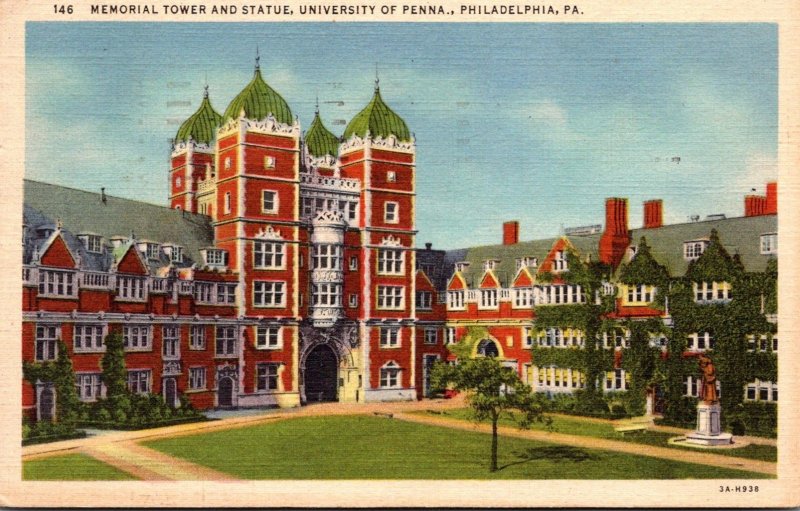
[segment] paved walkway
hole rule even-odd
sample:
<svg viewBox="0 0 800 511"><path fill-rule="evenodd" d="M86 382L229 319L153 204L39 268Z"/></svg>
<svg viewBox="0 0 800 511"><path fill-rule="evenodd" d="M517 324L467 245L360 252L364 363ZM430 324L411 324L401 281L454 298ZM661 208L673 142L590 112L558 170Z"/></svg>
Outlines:
<svg viewBox="0 0 800 511"><path fill-rule="evenodd" d="M143 430L106 432L97 436L22 447L23 461L77 452L83 452L143 480L232 480L232 476L164 454L138 444L142 441L204 433L226 429L251 426L267 422L302 416L370 414L388 415L406 421L472 431L490 432L490 426L434 415L414 414L409 412L431 410L440 411L465 407L463 398L387 403L366 403L362 404L330 403L309 405L300 408L264 410L255 412L223 414L229 417L217 420ZM523 430L500 426L499 431L503 435L587 448L613 451L764 473L774 475L778 472L775 463L719 455L703 451L680 450L606 439L542 431ZM653 429L683 434L685 430L658 426ZM604 419L586 419L593 422L612 422ZM568 416L573 419L584 420L580 417Z"/></svg>

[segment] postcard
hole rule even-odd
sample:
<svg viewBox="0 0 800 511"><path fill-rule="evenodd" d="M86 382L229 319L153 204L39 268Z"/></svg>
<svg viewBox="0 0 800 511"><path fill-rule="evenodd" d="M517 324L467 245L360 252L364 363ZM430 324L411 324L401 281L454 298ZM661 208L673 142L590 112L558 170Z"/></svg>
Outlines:
<svg viewBox="0 0 800 511"><path fill-rule="evenodd" d="M3 169L3 400L2 500L7 506L242 507L782 507L798 505L797 329L791 317L797 291L798 89L798 11L785 1L768 7L737 2L712 7L681 2L540 4L445 0L436 3L383 1L67 2L3 5Z"/></svg>

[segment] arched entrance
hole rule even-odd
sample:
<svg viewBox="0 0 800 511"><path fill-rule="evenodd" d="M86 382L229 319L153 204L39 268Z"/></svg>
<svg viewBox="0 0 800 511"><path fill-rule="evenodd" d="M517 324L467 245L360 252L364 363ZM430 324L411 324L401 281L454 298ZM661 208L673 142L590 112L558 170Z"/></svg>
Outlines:
<svg viewBox="0 0 800 511"><path fill-rule="evenodd" d="M218 392L218 407L232 407L233 405L234 382L232 378L226 376L219 379L217 394Z"/></svg>
<svg viewBox="0 0 800 511"><path fill-rule="evenodd" d="M169 407L174 408L177 406L177 390L175 378L165 378L163 384L163 395L166 403Z"/></svg>
<svg viewBox="0 0 800 511"><path fill-rule="evenodd" d="M493 358L499 357L499 350L496 343L490 339L485 339L480 341L477 348L477 354L481 356Z"/></svg>
<svg viewBox="0 0 800 511"><path fill-rule="evenodd" d="M304 383L306 402L318 402L337 401L338 379L338 360L332 348L326 344L321 344L312 349L306 358L304 374Z"/></svg>

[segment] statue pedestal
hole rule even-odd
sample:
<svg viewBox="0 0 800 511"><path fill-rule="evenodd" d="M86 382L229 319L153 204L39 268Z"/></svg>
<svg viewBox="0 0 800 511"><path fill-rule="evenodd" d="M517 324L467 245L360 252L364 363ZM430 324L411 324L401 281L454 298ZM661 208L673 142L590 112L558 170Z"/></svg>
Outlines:
<svg viewBox="0 0 800 511"><path fill-rule="evenodd" d="M695 432L686 435L686 442L699 445L727 445L732 443L732 434L721 432L720 422L721 408L719 403L710 404L700 401L697 406L697 427Z"/></svg>

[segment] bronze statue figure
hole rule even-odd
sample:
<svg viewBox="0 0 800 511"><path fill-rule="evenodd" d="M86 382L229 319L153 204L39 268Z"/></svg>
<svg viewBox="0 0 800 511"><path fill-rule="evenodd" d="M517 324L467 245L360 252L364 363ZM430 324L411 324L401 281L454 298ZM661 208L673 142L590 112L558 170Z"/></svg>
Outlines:
<svg viewBox="0 0 800 511"><path fill-rule="evenodd" d="M699 393L699 398L707 404L713 404L719 401L718 400L716 370L711 359L707 355L703 354L698 357L699 368L700 368L702 375L702 386Z"/></svg>

